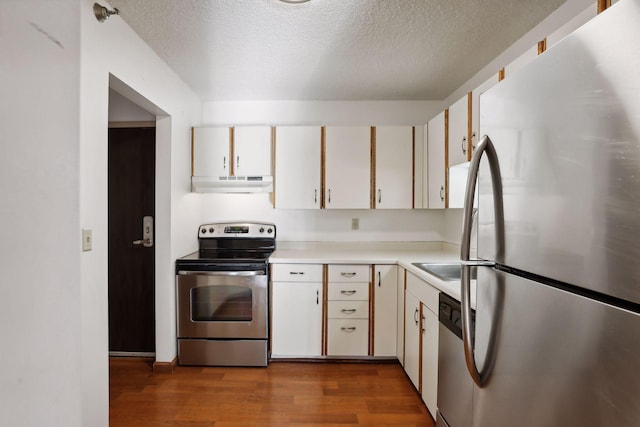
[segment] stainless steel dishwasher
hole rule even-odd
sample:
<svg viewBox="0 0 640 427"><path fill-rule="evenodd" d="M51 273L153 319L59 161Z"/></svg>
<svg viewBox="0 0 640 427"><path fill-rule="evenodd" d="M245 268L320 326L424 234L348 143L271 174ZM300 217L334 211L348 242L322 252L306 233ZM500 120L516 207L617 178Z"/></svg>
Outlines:
<svg viewBox="0 0 640 427"><path fill-rule="evenodd" d="M473 381L468 374L465 359L462 338L460 302L443 293L439 293L439 339L438 362L438 393L437 398L438 410L436 422L436 427L468 427L472 425L472 413ZM472 312L472 322L475 317Z"/></svg>

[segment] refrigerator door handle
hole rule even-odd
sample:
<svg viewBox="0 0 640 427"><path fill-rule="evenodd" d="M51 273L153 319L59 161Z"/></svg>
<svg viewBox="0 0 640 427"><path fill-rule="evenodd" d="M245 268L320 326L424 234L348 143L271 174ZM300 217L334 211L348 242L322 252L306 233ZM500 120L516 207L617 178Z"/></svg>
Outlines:
<svg viewBox="0 0 640 427"><path fill-rule="evenodd" d="M480 163L482 156L486 153L491 176L494 205L496 260L502 259L504 252L504 217L502 193L502 184L497 154L494 145L486 134L479 143L471 160L467 182L463 215L463 224L461 248L461 300L463 344L467 368L473 380L479 387L483 387L487 380L492 366L491 360L495 358L493 344L495 337L490 337L490 347L487 353L490 362L484 365L489 368L480 372L477 367L471 328L471 306L470 302L471 292L471 273L470 269L472 265L488 265L482 261L478 262L470 260L471 233L474 211L474 198ZM489 261L489 267L495 264Z"/></svg>

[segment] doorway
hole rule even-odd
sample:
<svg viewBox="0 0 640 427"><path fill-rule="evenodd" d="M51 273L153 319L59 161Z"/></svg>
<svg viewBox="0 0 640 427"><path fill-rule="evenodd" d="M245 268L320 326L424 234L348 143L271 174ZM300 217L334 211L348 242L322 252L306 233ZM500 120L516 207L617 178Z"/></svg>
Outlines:
<svg viewBox="0 0 640 427"><path fill-rule="evenodd" d="M110 127L108 133L108 284L109 356L155 356L155 245L153 221L155 217L155 191L156 129L152 127Z"/></svg>

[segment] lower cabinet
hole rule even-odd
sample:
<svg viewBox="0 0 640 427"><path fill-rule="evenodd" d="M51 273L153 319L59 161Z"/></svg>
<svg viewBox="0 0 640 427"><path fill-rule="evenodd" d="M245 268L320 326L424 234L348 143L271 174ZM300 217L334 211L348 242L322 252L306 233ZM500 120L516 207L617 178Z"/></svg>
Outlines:
<svg viewBox="0 0 640 427"><path fill-rule="evenodd" d="M374 306L373 315L373 356L382 357L397 357L396 343L397 327L397 299L398 269L397 265L375 265L373 271L374 271L373 284Z"/></svg>
<svg viewBox="0 0 640 427"><path fill-rule="evenodd" d="M398 314L398 298L404 304L404 279L400 294L398 288L398 265L344 264L271 264L271 357L276 358L333 357L378 357L391 358L398 357L398 330L402 331L403 325L398 329L398 319L405 319Z"/></svg>
<svg viewBox="0 0 640 427"><path fill-rule="evenodd" d="M370 265L328 265L327 301L327 356L369 356L369 317Z"/></svg>
<svg viewBox="0 0 640 427"><path fill-rule="evenodd" d="M405 294L405 332L404 355L404 369L416 389L420 391L421 387L420 370L420 334L420 302L417 297L407 290Z"/></svg>
<svg viewBox="0 0 640 427"><path fill-rule="evenodd" d="M421 332L422 336L422 356L421 354L422 366L421 391L422 398L434 419L436 418L437 402L438 376L438 335L439 323L437 314L433 313L425 304L421 304L422 316L421 318L422 324Z"/></svg>
<svg viewBox="0 0 640 427"><path fill-rule="evenodd" d="M322 265L289 264L273 264L272 269L272 322L271 349L272 357L319 357L322 353L322 322L323 302Z"/></svg>
<svg viewBox="0 0 640 427"><path fill-rule="evenodd" d="M437 408L438 336L439 323L438 318L438 290L426 282L411 273L407 273L405 295L405 329L404 352L404 367L405 371L420 394L431 415L435 420Z"/></svg>

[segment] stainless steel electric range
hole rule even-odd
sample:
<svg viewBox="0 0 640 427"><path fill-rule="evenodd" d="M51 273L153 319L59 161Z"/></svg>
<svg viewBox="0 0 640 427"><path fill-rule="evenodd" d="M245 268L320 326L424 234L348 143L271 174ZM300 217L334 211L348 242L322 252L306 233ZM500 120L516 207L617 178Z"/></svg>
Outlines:
<svg viewBox="0 0 640 427"><path fill-rule="evenodd" d="M269 276L268 259L276 247L276 229L274 224L266 223L232 222L201 225L198 230L199 250L176 261L178 364L183 365L228 366L268 366Z"/></svg>

